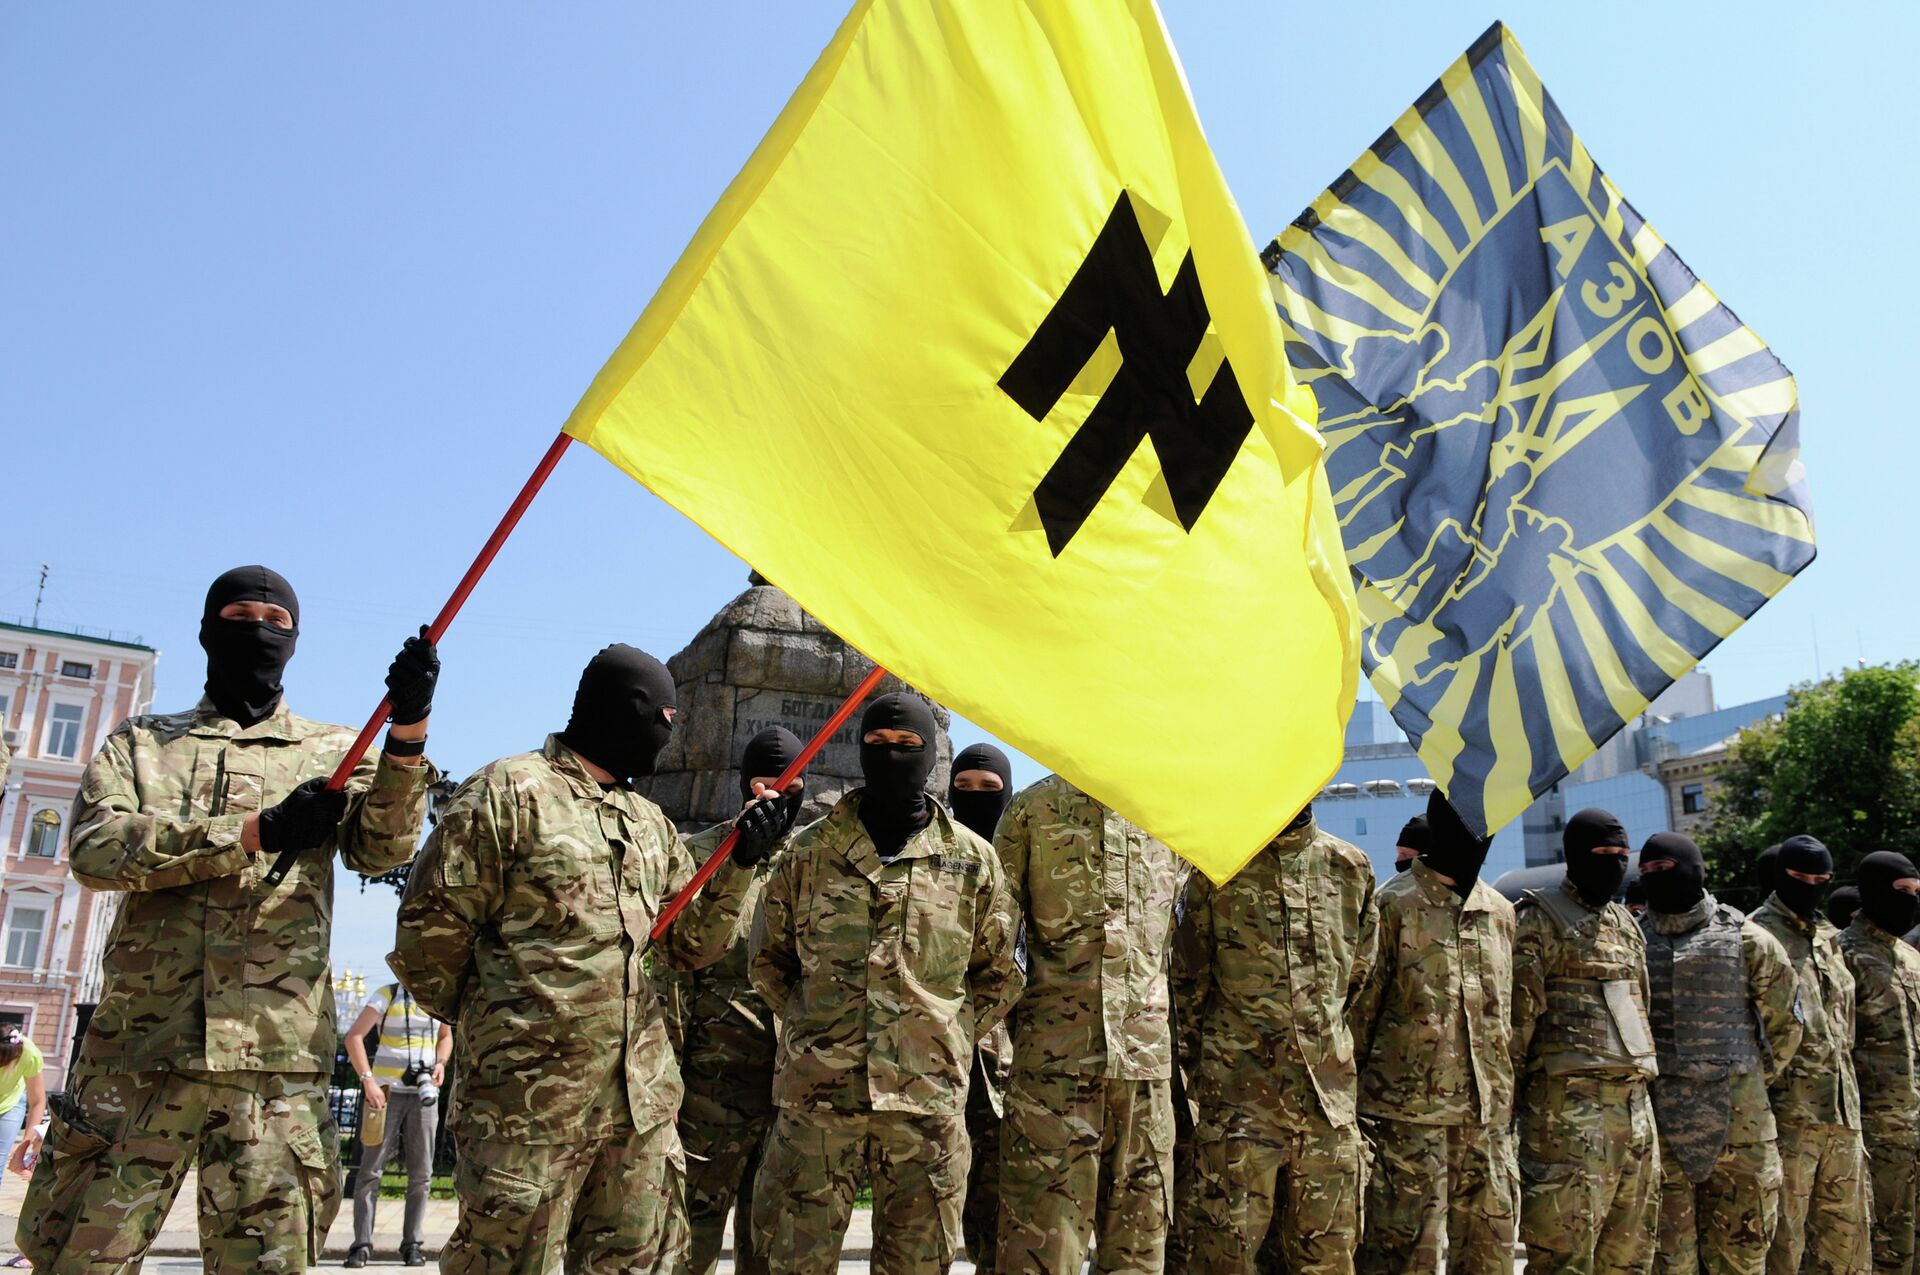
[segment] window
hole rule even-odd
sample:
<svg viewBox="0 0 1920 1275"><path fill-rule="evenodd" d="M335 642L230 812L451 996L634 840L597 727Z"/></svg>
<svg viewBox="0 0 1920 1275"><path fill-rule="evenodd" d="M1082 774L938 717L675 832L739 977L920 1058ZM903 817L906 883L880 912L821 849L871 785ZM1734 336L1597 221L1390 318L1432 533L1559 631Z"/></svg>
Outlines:
<svg viewBox="0 0 1920 1275"><path fill-rule="evenodd" d="M47 913L44 908L16 906L9 917L5 942L4 965L16 968L31 968L38 964L45 928Z"/></svg>
<svg viewBox="0 0 1920 1275"><path fill-rule="evenodd" d="M0 651L0 669L17 669L19 656L17 652L9 651Z"/></svg>
<svg viewBox="0 0 1920 1275"><path fill-rule="evenodd" d="M0 1012L0 1030L10 1027L18 1028L24 1033L27 1029L27 1016L25 1012L6 1010Z"/></svg>
<svg viewBox="0 0 1920 1275"><path fill-rule="evenodd" d="M77 756L85 710L77 705L55 703L51 708L47 727L44 752L49 756L72 760Z"/></svg>
<svg viewBox="0 0 1920 1275"><path fill-rule="evenodd" d="M61 817L55 809L44 809L33 815L30 821L26 854L50 859L57 858L61 832Z"/></svg>
<svg viewBox="0 0 1920 1275"><path fill-rule="evenodd" d="M1682 814L1699 814L1704 812L1706 808L1703 785L1699 783L1684 784L1681 789Z"/></svg>
<svg viewBox="0 0 1920 1275"><path fill-rule="evenodd" d="M1356 836L1363 836L1367 835L1367 820L1363 817L1356 819L1355 828L1355 832Z"/></svg>
<svg viewBox="0 0 1920 1275"><path fill-rule="evenodd" d="M73 661L63 661L61 667L61 675L74 678L91 679L93 675L93 665L89 663Z"/></svg>

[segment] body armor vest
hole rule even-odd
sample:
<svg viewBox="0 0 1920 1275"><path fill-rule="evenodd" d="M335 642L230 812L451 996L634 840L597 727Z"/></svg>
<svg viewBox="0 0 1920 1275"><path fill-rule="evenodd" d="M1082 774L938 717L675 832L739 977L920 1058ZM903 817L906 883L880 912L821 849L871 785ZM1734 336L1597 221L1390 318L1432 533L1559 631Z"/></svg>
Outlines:
<svg viewBox="0 0 1920 1275"><path fill-rule="evenodd" d="M1641 956L1609 918L1609 910L1589 911L1557 889L1526 893L1556 925L1571 956L1547 976L1544 1009L1534 1033L1534 1049L1549 1075L1585 1073L1634 1074L1647 1079L1658 1073L1640 980Z"/></svg>
<svg viewBox="0 0 1920 1275"><path fill-rule="evenodd" d="M1662 933L1649 914L1642 922L1652 996L1651 1017L1660 1075L1653 1083L1653 1101L1664 1144L1693 1183L1704 1182L1724 1149L1732 1114L1732 1077L1760 1070L1762 1044L1750 997L1741 932L1743 914L1708 897L1701 906L1706 918L1696 928L1677 934Z"/></svg>

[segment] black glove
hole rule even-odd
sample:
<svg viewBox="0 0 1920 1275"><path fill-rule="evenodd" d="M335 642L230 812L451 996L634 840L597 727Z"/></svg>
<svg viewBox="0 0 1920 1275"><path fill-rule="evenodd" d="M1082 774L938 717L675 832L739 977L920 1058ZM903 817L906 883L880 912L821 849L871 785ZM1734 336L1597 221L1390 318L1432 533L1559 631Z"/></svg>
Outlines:
<svg viewBox="0 0 1920 1275"><path fill-rule="evenodd" d="M327 844L345 814L348 798L345 791L327 791L325 778L315 778L302 783L279 804L262 812L259 817L259 838L263 852L275 855L288 850L308 850Z"/></svg>
<svg viewBox="0 0 1920 1275"><path fill-rule="evenodd" d="M733 825L740 834L730 857L731 861L746 869L753 869L763 862L784 833L785 827L780 801L776 798L758 801L740 814Z"/></svg>
<svg viewBox="0 0 1920 1275"><path fill-rule="evenodd" d="M386 681L392 723L403 726L418 723L429 715L440 666L436 646L427 635L429 629L423 625L418 636L408 638L390 666Z"/></svg>

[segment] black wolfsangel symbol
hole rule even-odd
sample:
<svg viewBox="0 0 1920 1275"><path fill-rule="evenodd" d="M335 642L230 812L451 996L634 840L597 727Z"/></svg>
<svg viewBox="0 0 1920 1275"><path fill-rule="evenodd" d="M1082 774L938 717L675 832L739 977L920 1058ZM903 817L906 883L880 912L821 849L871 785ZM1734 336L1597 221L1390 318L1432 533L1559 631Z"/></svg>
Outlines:
<svg viewBox="0 0 1920 1275"><path fill-rule="evenodd" d="M1122 364L1100 399L1032 494L1053 556L1058 557L1099 503L1143 438L1151 438L1180 525L1190 532L1233 463L1251 427L1253 418L1231 366L1224 358L1197 404L1187 371L1211 320L1190 249L1169 291L1162 295L1152 253L1129 195L1123 190L1089 253L1040 327L1001 377L997 385L1036 421L1043 420L1099 347L1110 328L1116 335Z"/></svg>

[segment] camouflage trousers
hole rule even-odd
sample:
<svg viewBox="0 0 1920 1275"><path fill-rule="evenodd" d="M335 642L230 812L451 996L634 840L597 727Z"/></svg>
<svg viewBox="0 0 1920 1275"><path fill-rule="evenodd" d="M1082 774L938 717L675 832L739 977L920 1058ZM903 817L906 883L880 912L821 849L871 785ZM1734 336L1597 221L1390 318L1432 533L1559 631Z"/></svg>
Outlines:
<svg viewBox="0 0 1920 1275"><path fill-rule="evenodd" d="M1522 1197L1519 1236L1527 1247L1528 1275L1648 1272L1656 1250L1662 1163L1647 1083L1576 1075L1533 1077L1520 1104L1519 1168Z"/></svg>
<svg viewBox="0 0 1920 1275"><path fill-rule="evenodd" d="M1271 1267L1262 1247L1277 1246L1281 1264L1290 1275L1352 1275L1364 1193L1364 1160L1358 1125L1338 1127L1318 1117L1317 1101L1309 1094L1284 1118L1252 1106L1225 1110L1203 1109L1196 1137L1196 1166L1200 1197L1189 1239L1191 1268L1223 1275L1246 1275Z"/></svg>
<svg viewBox="0 0 1920 1275"><path fill-rule="evenodd" d="M1195 1154L1196 1112L1184 1071L1176 1064L1171 1084L1174 1120L1174 1165L1173 1215L1166 1247L1166 1271L1186 1271L1190 1265L1193 1224L1198 1202L1198 1176Z"/></svg>
<svg viewBox="0 0 1920 1275"><path fill-rule="evenodd" d="M833 1275L863 1175L871 1187L873 1202L872 1271L877 1275L938 1275L948 1270L960 1241L960 1214L969 1158L963 1117L881 1113L818 1112L783 1108L778 1112L765 1148L754 1195L755 1238L770 1269L785 1275Z"/></svg>
<svg viewBox="0 0 1920 1275"><path fill-rule="evenodd" d="M1517 1215L1517 1173L1507 1126L1437 1126L1382 1118L1362 1121L1371 1165L1365 1205L1365 1237L1355 1263L1362 1275L1449 1271L1458 1275L1511 1275Z"/></svg>
<svg viewBox="0 0 1920 1275"><path fill-rule="evenodd" d="M1885 1137L1870 1131L1865 1143L1870 1167L1872 1210L1871 1250L1874 1275L1911 1275L1915 1268L1916 1236L1916 1191L1920 1184L1920 1147L1916 1147L1916 1131L1911 1128Z"/></svg>
<svg viewBox="0 0 1920 1275"><path fill-rule="evenodd" d="M1079 1275L1092 1240L1095 1271L1147 1275L1162 1270L1172 1203L1174 1121L1170 1082L1017 1070L1007 1095L1000 1170L1001 1214L999 1261L1009 1271Z"/></svg>
<svg viewBox="0 0 1920 1275"><path fill-rule="evenodd" d="M1783 1121L1779 1124L1778 1145L1782 1168L1779 1220L1766 1262L1770 1275L1800 1275L1805 1257L1813 1275L1865 1275L1872 1268L1869 1223L1872 1207L1867 1165L1860 1132L1836 1126L1796 1126Z"/></svg>
<svg viewBox="0 0 1920 1275"><path fill-rule="evenodd" d="M674 1123L666 1120L644 1132L627 1131L560 1144L538 1144L458 1138L454 1184L460 1216L440 1258L442 1275L543 1275L561 1265L571 1275L605 1275L675 1269L686 1258L683 1201L684 1156Z"/></svg>
<svg viewBox="0 0 1920 1275"><path fill-rule="evenodd" d="M82 1063L70 1081L62 1113L55 1115L23 1202L17 1242L38 1270L58 1273L136 1271L168 1214L188 1168L198 1168L198 1207L203 1261L207 1272L298 1272L315 1264L340 1203L337 1139L328 1110L325 1077L319 1074L184 1071L108 1072Z"/></svg>
<svg viewBox="0 0 1920 1275"><path fill-rule="evenodd" d="M1002 1119L977 1064L969 1089L965 1117L970 1153L970 1161L961 1220L966 1253L978 1275L996 1275L997 1234L1000 1214L1000 1155Z"/></svg>
<svg viewBox="0 0 1920 1275"><path fill-rule="evenodd" d="M693 1275L712 1275L718 1265L728 1214L737 1211L734 1230L734 1270L740 1275L766 1275L767 1265L753 1242L752 1214L753 1184L761 1159L762 1146L773 1123L774 1111L769 1104L740 1102L738 1084L723 1092L707 1092L689 1077L680 1112L679 1131L686 1152L686 1207L689 1236L688 1260L684 1270Z"/></svg>
<svg viewBox="0 0 1920 1275"><path fill-rule="evenodd" d="M1704 1183L1692 1183L1671 1157L1664 1163L1655 1275L1762 1275L1777 1224L1782 1171L1780 1156L1774 1142L1726 1146Z"/></svg>

